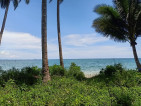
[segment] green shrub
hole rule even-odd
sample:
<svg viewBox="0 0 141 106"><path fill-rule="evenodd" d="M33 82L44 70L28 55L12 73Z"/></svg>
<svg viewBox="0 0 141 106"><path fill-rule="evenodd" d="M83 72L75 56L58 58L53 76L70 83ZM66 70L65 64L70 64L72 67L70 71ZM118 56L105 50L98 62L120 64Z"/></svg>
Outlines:
<svg viewBox="0 0 141 106"><path fill-rule="evenodd" d="M121 64L114 64L116 65L111 66L113 65L108 66L99 73L101 74L97 76L97 80L98 78L100 82L100 80L106 82L106 84L108 84L112 86L118 86L122 87L120 86L128 87L132 87L141 85L141 73L137 72L137 70L127 70L123 68Z"/></svg>
<svg viewBox="0 0 141 106"><path fill-rule="evenodd" d="M71 63L71 64L68 71L67 75L75 78L78 80L83 80L85 77L84 73L81 71L80 66L78 66L74 63Z"/></svg>
<svg viewBox="0 0 141 106"><path fill-rule="evenodd" d="M32 85L36 83L41 80L41 69L40 69L36 67L24 67L26 68L22 68L21 70L14 68L4 71L0 74L0 84L1 86L5 86L5 83L9 80L11 79L15 81L16 84L21 85L21 84Z"/></svg>
<svg viewBox="0 0 141 106"><path fill-rule="evenodd" d="M58 65L52 65L54 66L50 66L49 69L51 76L56 75L60 76L64 76L66 73L66 71L62 66Z"/></svg>
<svg viewBox="0 0 141 106"><path fill-rule="evenodd" d="M41 106L52 106L56 105L61 106L112 106L140 106L141 104L141 74L134 70L126 70L120 67L116 68L116 72L110 76L104 73L82 81L77 81L83 79L84 75L79 66L78 66L74 63L72 63L66 75L71 77L61 76L60 73L56 75L56 70L58 73L58 66L52 66L51 68L55 67L54 70L55 70L53 75L51 80L47 84L37 83L38 79L39 78L34 78L41 75L41 69L40 69L36 67L26 67L21 70L16 69L14 68L7 71L2 72L0 76L0 81L2 80L6 81L4 87L0 87L0 105L3 106L30 106L34 105ZM31 84L35 84L33 85L31 87Z"/></svg>
<svg viewBox="0 0 141 106"><path fill-rule="evenodd" d="M0 74L4 71L0 65Z"/></svg>
<svg viewBox="0 0 141 106"><path fill-rule="evenodd" d="M1 74L0 75L0 84L1 86L5 86L5 84L8 80L12 79L13 80L17 80L18 82L19 78L19 72L21 72L17 69L13 67L14 68L4 71L3 70Z"/></svg>
<svg viewBox="0 0 141 106"><path fill-rule="evenodd" d="M37 76L42 74L41 71L41 69L36 66L32 66L34 67L25 67L21 69L21 73L25 73L26 75L26 73L30 74L34 76Z"/></svg>
<svg viewBox="0 0 141 106"><path fill-rule="evenodd" d="M141 74L134 70L122 70L124 71L119 71L115 73L115 77L114 75L112 82L113 80L113 83L119 86L130 87L132 87L140 85L141 77L141 75L138 74Z"/></svg>
<svg viewBox="0 0 141 106"><path fill-rule="evenodd" d="M36 66L34 67L26 67L21 69L19 77L20 77L19 80L19 84L21 84L25 83L27 85L32 85L40 81L41 81L41 77L42 73L41 74L41 69Z"/></svg>
<svg viewBox="0 0 141 106"><path fill-rule="evenodd" d="M51 77L53 78L46 84L38 83L31 86L30 86L23 84L19 86L16 85L15 81L10 79L7 83L6 81L5 87L0 87L0 95L1 93L0 100L0 105L3 106L33 106L31 105L40 106L140 106L141 104L141 86L137 85L138 86L132 87L114 86L106 83L103 73L100 77L98 76L93 77L93 79L86 79L83 81L79 81L74 78L75 77L56 76L56 75ZM129 79L129 75L133 75L133 79L137 79L141 76L140 73L135 72L135 71L130 70L128 71L123 71L121 72L119 71L115 73L116 78L118 75L116 74L119 74L119 79L115 78L116 79L112 79L112 77L109 77L109 82L112 81L112 82L117 81L123 77L121 81L124 82L132 82L132 77L130 81ZM87 80L95 83L86 84ZM128 77L124 79L125 75L127 75ZM100 80L104 80L101 84ZM75 66L74 64L73 67Z"/></svg>
<svg viewBox="0 0 141 106"><path fill-rule="evenodd" d="M105 74L107 76L112 76L118 71L123 71L124 69L121 64L117 64L113 65L109 65L105 67L107 68L101 70L100 73L101 74Z"/></svg>
<svg viewBox="0 0 141 106"><path fill-rule="evenodd" d="M116 88L112 88L111 91L112 94L115 99L116 105L125 106L133 106L137 98L138 94L136 92L125 87L120 88L118 87L114 87Z"/></svg>

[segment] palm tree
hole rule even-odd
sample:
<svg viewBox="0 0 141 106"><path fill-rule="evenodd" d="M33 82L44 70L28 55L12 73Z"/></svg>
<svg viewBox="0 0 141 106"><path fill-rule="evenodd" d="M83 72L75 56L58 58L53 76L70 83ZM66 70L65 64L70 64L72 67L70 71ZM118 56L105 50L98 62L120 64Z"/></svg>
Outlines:
<svg viewBox="0 0 141 106"><path fill-rule="evenodd" d="M137 43L136 42L137 38L141 35L141 7L139 2L141 2L138 0L114 0L114 7L106 5L100 5L95 8L94 11L100 15L100 17L94 20L93 25L94 28L96 28L96 31L102 34L103 34L104 37L108 37L114 40L114 41L121 42L129 42L132 48L134 57L138 70L141 71L141 65L139 61L137 53L136 48Z"/></svg>
<svg viewBox="0 0 141 106"><path fill-rule="evenodd" d="M1 8L4 8L5 10L5 12L2 25L0 33L0 45L1 43L2 37L4 30L6 22L8 12L10 3L12 1L14 6L14 9L16 9L18 5L21 0L4 0L0 0L0 4ZM28 5L29 1L29 0L25 0L25 1Z"/></svg>
<svg viewBox="0 0 141 106"><path fill-rule="evenodd" d="M48 61L47 50L47 1L46 0L42 0L42 29L41 27L42 31L42 65L43 79L44 84L45 83L49 81L50 80L51 80L49 73Z"/></svg>
<svg viewBox="0 0 141 106"><path fill-rule="evenodd" d="M62 49L61 38L60 25L60 4L64 1L62 0L57 0L57 25L58 35L58 39L59 51L60 65L64 68L63 58ZM51 2L52 0L49 1Z"/></svg>

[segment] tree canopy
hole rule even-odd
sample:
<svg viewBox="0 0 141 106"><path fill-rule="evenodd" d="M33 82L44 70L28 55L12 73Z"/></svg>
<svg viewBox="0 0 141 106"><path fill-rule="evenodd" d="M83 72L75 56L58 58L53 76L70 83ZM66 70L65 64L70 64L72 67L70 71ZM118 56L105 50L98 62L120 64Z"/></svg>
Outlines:
<svg viewBox="0 0 141 106"><path fill-rule="evenodd" d="M100 33L106 37L109 37L114 40L120 42L126 42L126 41L130 42L130 44L134 42L134 44L136 40L141 34L141 9L140 0L114 0L114 5L113 7L108 5L102 4L103 5L98 5L94 10L94 12L98 13L101 16L95 20L94 19L93 25L96 29L96 31Z"/></svg>
<svg viewBox="0 0 141 106"><path fill-rule="evenodd" d="M21 0L20 0L0 0L0 4L1 8L5 8L9 5L10 1L13 2L14 9L16 9L20 1L21 3ZM28 4L30 1L31 0L26 0L24 1Z"/></svg>

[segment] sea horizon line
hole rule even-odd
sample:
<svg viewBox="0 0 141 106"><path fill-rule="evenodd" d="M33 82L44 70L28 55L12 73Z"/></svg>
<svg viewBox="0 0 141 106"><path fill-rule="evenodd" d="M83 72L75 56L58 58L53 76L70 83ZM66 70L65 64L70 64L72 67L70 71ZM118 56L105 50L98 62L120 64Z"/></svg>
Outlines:
<svg viewBox="0 0 141 106"><path fill-rule="evenodd" d="M90 59L88 60L95 59L135 59L133 58L124 58L120 57L122 58L66 58L62 60L85 60ZM5 60L43 60L41 59L0 59L0 61ZM57 59L47 59L50 60L59 60L59 58L55 58ZM139 59L141 59L140 57Z"/></svg>

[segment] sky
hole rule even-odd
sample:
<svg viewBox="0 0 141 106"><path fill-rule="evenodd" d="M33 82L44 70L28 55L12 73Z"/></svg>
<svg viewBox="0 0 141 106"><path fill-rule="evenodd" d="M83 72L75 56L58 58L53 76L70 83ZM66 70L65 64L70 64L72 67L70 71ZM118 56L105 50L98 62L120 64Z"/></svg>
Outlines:
<svg viewBox="0 0 141 106"><path fill-rule="evenodd" d="M92 26L93 20L99 17L96 13L92 12L97 5L105 4L113 6L112 0L65 0L60 6L60 16L61 34L63 54L64 59L74 59L97 58L133 58L132 49L128 43L118 43L114 41L104 37L100 34L96 32ZM30 0L30 2L27 6L23 0L19 5L16 10L14 10L12 2L11 3L8 14L5 29L2 40L2 43L0 47L0 59L41 59L41 0ZM53 0L52 2L47 4L47 25L48 59L57 59L59 58L57 34L57 0ZM0 24L1 26L4 14L4 9L0 9ZM141 57L141 44L138 42L137 48L138 56ZM137 42L141 41L140 38Z"/></svg>

